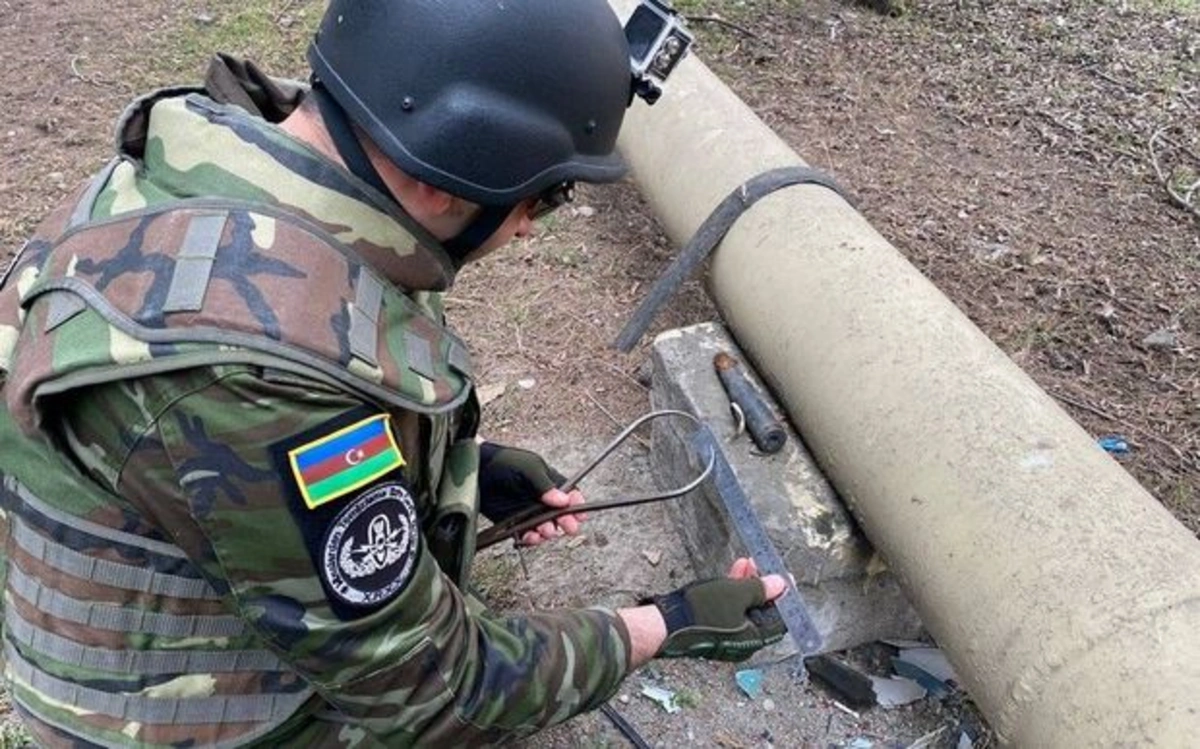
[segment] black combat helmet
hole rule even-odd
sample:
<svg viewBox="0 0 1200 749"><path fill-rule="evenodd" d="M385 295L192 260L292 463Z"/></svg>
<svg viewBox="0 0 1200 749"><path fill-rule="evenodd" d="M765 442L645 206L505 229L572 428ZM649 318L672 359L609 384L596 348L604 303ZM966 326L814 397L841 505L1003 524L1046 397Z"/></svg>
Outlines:
<svg viewBox="0 0 1200 749"><path fill-rule="evenodd" d="M378 147L407 174L454 195L487 206L511 206L571 181L604 182L619 179L625 172L614 145L631 95L629 48L620 23L605 0L332 0L308 54L317 86L326 90L355 125L364 130Z"/></svg>

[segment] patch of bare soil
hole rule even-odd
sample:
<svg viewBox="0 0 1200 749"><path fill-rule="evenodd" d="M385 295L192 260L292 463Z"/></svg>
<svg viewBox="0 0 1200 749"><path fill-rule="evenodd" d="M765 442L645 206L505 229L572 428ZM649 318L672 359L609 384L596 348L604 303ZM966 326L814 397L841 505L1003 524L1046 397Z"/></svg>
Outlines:
<svg viewBox="0 0 1200 749"><path fill-rule="evenodd" d="M1190 2L983 2L952 0L907 2L908 13L893 19L852 4L760 2L687 2L691 14L736 23L702 21L701 56L807 161L836 175L851 191L861 212L1092 434L1123 436L1131 451L1116 458L1194 532L1200 533L1200 88L1200 7Z"/></svg>
<svg viewBox="0 0 1200 749"><path fill-rule="evenodd" d="M307 37L296 18L319 13L317 0L278 0L278 7L262 10L253 21L239 20L228 33L216 34L223 20L235 14L242 5L231 0L68 0L0 0L0 43L5 54L0 71L0 245L4 259L18 249L42 217L82 179L98 170L113 154L114 124L132 98L160 86L200 81L208 57L217 49L196 49L191 42L205 33L224 42L220 51L249 55L275 64L286 61L291 69L281 70L280 75L298 76L295 61L301 57ZM251 37L252 25L274 29L270 44L248 49L237 44Z"/></svg>
<svg viewBox="0 0 1200 749"><path fill-rule="evenodd" d="M0 72L0 204L0 240L7 256L18 248L39 220L77 181L101 166L111 143L112 121L133 92L119 78L123 67L113 63L113 46L120 47L152 29L159 18L146 19L135 10L143 4L121 0L114 2L80 2L7 0L0 15L0 37L3 41L5 62Z"/></svg>
<svg viewBox="0 0 1200 749"><path fill-rule="evenodd" d="M485 431L496 441L530 439L561 433L602 434L633 419L647 408L646 387L638 381L645 352L624 356L610 347L634 306L674 252L632 184L612 186L582 186L576 203L547 218L535 236L506 247L462 271L447 303L449 319L464 333L475 355L483 388L507 387L506 394L485 406ZM685 285L656 323L660 330L712 318L715 313L698 280Z"/></svg>

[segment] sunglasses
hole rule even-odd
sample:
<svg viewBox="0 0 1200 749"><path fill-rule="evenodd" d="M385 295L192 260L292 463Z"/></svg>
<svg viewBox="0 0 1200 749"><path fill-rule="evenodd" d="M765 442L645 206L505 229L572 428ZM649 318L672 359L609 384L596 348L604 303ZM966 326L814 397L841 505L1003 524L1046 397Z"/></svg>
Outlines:
<svg viewBox="0 0 1200 749"><path fill-rule="evenodd" d="M533 199L531 204L527 210L527 214L530 219L535 221L553 212L563 205L573 201L575 192L574 183L569 181L549 187Z"/></svg>

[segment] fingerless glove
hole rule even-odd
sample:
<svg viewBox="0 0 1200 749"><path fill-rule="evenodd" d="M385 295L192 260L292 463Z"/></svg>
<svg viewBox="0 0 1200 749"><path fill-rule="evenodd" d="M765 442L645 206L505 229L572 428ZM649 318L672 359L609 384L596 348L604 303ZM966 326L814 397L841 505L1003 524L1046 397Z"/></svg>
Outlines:
<svg viewBox="0 0 1200 749"><path fill-rule="evenodd" d="M500 522L540 501L541 496L547 491L561 485L566 481L566 477L547 464L542 457L530 451L485 441L480 448L479 488L480 492L480 512L493 523Z"/></svg>
<svg viewBox="0 0 1200 749"><path fill-rule="evenodd" d="M689 657L728 661L742 661L760 649L781 640L787 630L775 606L766 603L763 582L757 578L741 579L722 578L695 582L670 593L650 599L665 619L668 634L657 657Z"/></svg>

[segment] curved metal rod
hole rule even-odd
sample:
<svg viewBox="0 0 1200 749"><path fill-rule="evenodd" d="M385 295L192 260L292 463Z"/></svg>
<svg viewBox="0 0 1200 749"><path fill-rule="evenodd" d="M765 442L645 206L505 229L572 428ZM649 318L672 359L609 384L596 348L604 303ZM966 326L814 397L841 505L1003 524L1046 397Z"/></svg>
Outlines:
<svg viewBox="0 0 1200 749"><path fill-rule="evenodd" d="M628 438L642 425L652 420L666 416L681 416L702 428L703 423L693 415L684 411L669 409L663 409L649 412L634 420L605 447L593 460L571 477L559 488L565 492L569 492Z"/></svg>
<svg viewBox="0 0 1200 749"><path fill-rule="evenodd" d="M681 496L695 489L712 474L716 459L715 448L710 446L707 464L701 473L687 484L670 490L649 494L558 508L547 507L539 503L492 526L479 533L476 538L476 549L482 549L509 538L519 539L522 533L564 515L580 512L591 512L650 503ZM562 485L560 490L571 491L639 427L650 420L666 416L681 416L696 424L698 428L705 428L704 424L692 414L682 411L666 409L647 413L632 422L591 461Z"/></svg>

